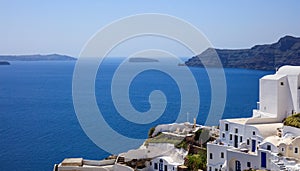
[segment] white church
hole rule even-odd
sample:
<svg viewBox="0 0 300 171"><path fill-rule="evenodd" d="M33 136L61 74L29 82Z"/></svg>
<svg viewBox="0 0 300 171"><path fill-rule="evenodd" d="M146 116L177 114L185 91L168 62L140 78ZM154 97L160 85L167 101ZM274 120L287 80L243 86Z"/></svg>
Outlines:
<svg viewBox="0 0 300 171"><path fill-rule="evenodd" d="M300 66L282 66L275 74L265 76L260 79L260 85L259 101L257 104L257 109L253 110L253 116L249 118L225 119L220 121L220 134L218 139L207 144L207 167L208 171L241 171L254 169L269 170L281 170L300 171L300 129L283 125L283 120L288 116L296 113L300 113Z"/></svg>

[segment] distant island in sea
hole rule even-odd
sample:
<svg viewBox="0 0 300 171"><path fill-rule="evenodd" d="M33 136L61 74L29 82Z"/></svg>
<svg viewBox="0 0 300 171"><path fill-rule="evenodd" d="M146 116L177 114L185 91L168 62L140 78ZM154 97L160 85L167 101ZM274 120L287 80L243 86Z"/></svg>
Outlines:
<svg viewBox="0 0 300 171"><path fill-rule="evenodd" d="M285 65L300 65L300 38L291 36L286 36L281 38L280 38L278 42L271 44L260 45L256 45L249 49L238 49L234 50L230 49L223 49L209 48L202 53L189 59L185 63L185 65L193 67L204 67L203 63L205 63L207 67L217 67L218 65L217 61L211 56L218 54L220 60L224 68L243 68L247 69L268 70L274 70L279 67Z"/></svg>
<svg viewBox="0 0 300 171"><path fill-rule="evenodd" d="M284 65L300 65L300 38L291 36L285 36L281 38L275 43L260 45L256 45L251 48L247 49L225 49L209 48L200 54L190 58L183 64L177 64L180 66L185 65L191 67L204 67L204 63L206 67L218 67L218 61L212 57L218 55L218 56L224 68L241 68L245 69L268 70L275 70L280 67ZM2 61L1 65L9 65L11 61L73 61L78 59L76 58L65 55L56 54L52 54L44 55L37 54L33 55L0 55L0 61ZM155 59L146 58L142 58L136 57L129 60L131 62L159 62Z"/></svg>
<svg viewBox="0 0 300 171"><path fill-rule="evenodd" d="M0 65L10 65L10 63L6 61L0 61Z"/></svg>
<svg viewBox="0 0 300 171"><path fill-rule="evenodd" d="M129 59L129 62L159 62L159 60L155 59L148 58L142 57L133 57Z"/></svg>
<svg viewBox="0 0 300 171"><path fill-rule="evenodd" d="M52 54L44 55L37 54L33 55L0 55L0 61L65 61L76 60L76 58L65 55L56 54Z"/></svg>

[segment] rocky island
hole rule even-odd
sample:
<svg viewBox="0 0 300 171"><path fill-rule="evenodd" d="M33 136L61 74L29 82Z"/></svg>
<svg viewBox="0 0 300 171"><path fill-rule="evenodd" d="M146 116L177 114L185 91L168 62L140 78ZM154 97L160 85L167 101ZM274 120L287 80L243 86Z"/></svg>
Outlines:
<svg viewBox="0 0 300 171"><path fill-rule="evenodd" d="M159 60L155 59L140 57L133 57L129 59L129 62L159 62Z"/></svg>
<svg viewBox="0 0 300 171"><path fill-rule="evenodd" d="M0 61L0 65L10 65L10 63L6 61Z"/></svg>
<svg viewBox="0 0 300 171"><path fill-rule="evenodd" d="M239 49L235 50L227 49L222 49L210 48L206 50L202 53L189 59L184 63L188 66L195 67L204 67L203 63L205 63L207 67L214 67L218 66L216 61L210 56L214 55L218 55L224 68L243 68L247 69L270 70L275 70L280 67L284 65L300 65L300 38L289 36L281 37L278 42L271 44L260 45L256 45L249 49Z"/></svg>
<svg viewBox="0 0 300 171"><path fill-rule="evenodd" d="M33 55L2 55L0 56L0 60L7 61L72 61L76 60L76 58L65 55L56 54L52 54L44 55L37 54Z"/></svg>

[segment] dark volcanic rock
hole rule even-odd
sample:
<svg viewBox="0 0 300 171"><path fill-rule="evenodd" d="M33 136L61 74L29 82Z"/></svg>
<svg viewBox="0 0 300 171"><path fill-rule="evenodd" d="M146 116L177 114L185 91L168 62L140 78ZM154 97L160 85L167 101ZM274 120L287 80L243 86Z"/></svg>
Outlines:
<svg viewBox="0 0 300 171"><path fill-rule="evenodd" d="M218 55L221 62L224 68L242 68L251 69L270 70L274 70L279 67L283 65L300 65L300 38L296 38L291 36L285 36L277 42L272 44L262 45L257 45L249 49L240 49L236 50L222 49L214 49L210 48L206 50L201 54L191 58L184 63L188 66L204 67L203 62L208 67L217 67L218 65L217 61L211 56Z"/></svg>
<svg viewBox="0 0 300 171"><path fill-rule="evenodd" d="M10 65L10 63L6 61L0 61L0 65Z"/></svg>

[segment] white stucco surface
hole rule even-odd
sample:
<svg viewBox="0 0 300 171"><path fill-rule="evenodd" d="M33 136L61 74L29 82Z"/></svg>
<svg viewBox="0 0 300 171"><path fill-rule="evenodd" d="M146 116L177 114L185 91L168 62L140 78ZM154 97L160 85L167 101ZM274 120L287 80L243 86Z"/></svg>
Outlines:
<svg viewBox="0 0 300 171"><path fill-rule="evenodd" d="M210 142L207 146L208 168L214 170L219 169L222 164L222 170L233 171L240 167L242 170L251 168L260 169L278 170L281 169L297 170L298 166L297 163L300 163L300 134L300 129L291 127L283 126L282 120L294 113L300 113L300 66L283 66L274 74L265 76L260 79L260 87L258 108L253 110L253 116L249 118L237 118L220 120L220 134L219 139L214 142ZM225 153L225 158L220 158L220 153ZM278 153L281 153L282 158L278 157ZM261 167L263 162L266 167Z"/></svg>

